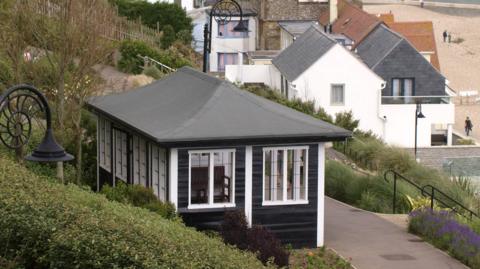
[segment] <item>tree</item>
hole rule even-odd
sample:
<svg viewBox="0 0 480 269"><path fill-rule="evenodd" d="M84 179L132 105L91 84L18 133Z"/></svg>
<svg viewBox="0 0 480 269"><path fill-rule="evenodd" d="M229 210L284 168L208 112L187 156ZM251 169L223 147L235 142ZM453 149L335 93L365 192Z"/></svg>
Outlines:
<svg viewBox="0 0 480 269"><path fill-rule="evenodd" d="M192 31L192 20L187 15L180 5L167 3L159 1L154 3L147 2L146 0L109 0L118 7L119 14L126 17L131 20L136 20L140 18L143 24L151 28L157 29L157 25L162 32L167 25L171 25L176 33L186 29L190 34Z"/></svg>
<svg viewBox="0 0 480 269"><path fill-rule="evenodd" d="M162 49L168 49L174 42L176 38L175 32L172 26L171 25L167 25L163 27L163 34L161 38L161 45Z"/></svg>
<svg viewBox="0 0 480 269"><path fill-rule="evenodd" d="M14 3L7 12L10 14L8 25L14 25L13 33L22 33L22 40L30 46L42 51L41 55L46 59L55 76L54 83L43 89L49 97L55 99L55 118L57 134L56 135L60 143L64 144L68 138L66 134L70 128L73 137L72 141L76 144L76 169L77 180L79 184L82 173L82 155L81 148L83 133L80 123L82 119L81 110L86 98L98 91L98 81L94 66L107 60L108 56L113 52L113 43L103 37L103 34L113 27L116 14L114 9L105 0L56 0L46 1L40 0L18 1L10 0ZM57 172L59 178L63 179L63 164L59 162ZM18 59L13 64L22 62Z"/></svg>

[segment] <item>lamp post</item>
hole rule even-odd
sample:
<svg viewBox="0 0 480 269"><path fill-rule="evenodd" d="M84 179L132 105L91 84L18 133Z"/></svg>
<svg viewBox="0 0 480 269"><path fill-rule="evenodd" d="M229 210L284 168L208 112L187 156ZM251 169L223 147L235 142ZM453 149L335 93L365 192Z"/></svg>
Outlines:
<svg viewBox="0 0 480 269"><path fill-rule="evenodd" d="M416 107L415 116L415 139L414 154L416 162L417 160L417 137L418 123L418 119L421 118L425 118L421 110L421 103L417 103Z"/></svg>
<svg viewBox="0 0 480 269"><path fill-rule="evenodd" d="M46 122L46 127L44 137L42 141L32 153L24 159L36 162L59 162L70 161L75 158L66 152L56 141L53 135L51 114L51 110L45 97L41 92L34 87L29 85L17 85L7 90L4 94L0 96L0 141L7 147L11 149L19 149L28 143L31 137L32 131L32 120L38 112L43 112Z"/></svg>
<svg viewBox="0 0 480 269"><path fill-rule="evenodd" d="M243 11L240 5L237 1L233 0L218 0L212 7L209 13L209 23L206 23L204 27L204 38L203 61L203 72L207 74L208 64L208 57L211 52L212 32L212 21L214 18L218 25L224 25L228 24L231 20L233 16L239 16L240 20L238 24L233 28L233 31L240 32L248 32L248 27L245 26L243 19Z"/></svg>

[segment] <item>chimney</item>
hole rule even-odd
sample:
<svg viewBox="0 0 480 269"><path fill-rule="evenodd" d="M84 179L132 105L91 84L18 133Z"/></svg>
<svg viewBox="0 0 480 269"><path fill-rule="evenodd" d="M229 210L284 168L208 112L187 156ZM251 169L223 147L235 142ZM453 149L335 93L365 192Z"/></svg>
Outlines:
<svg viewBox="0 0 480 269"><path fill-rule="evenodd" d="M330 20L329 23L332 24L337 19L338 15L338 6L337 4L338 0L329 0L329 16Z"/></svg>

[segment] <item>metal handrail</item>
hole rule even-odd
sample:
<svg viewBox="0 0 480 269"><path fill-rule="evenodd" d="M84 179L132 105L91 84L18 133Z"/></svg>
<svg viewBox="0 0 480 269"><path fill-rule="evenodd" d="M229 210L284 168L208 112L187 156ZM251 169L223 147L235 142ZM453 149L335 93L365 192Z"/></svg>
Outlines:
<svg viewBox="0 0 480 269"><path fill-rule="evenodd" d="M137 55L137 57L142 58L140 59L144 60L144 63L151 62L158 65L162 68L166 69L169 72L174 72L177 70L164 64L148 56Z"/></svg>
<svg viewBox="0 0 480 269"><path fill-rule="evenodd" d="M422 196L426 196L427 193L431 198L431 208L433 209L434 204L433 206L434 201L436 201L445 207L450 209L458 214L464 215L466 217L463 213L458 210L455 206L451 206L445 202L439 199L438 196L435 196L435 192L440 194L451 202L465 211L469 214L470 220L474 216L478 218L479 216L474 212L454 199L449 196L437 188L429 184L422 187ZM430 193L425 190L425 189L430 187L431 191Z"/></svg>
<svg viewBox="0 0 480 269"><path fill-rule="evenodd" d="M465 217L467 217L455 207L448 204L443 200L441 200L438 196L435 196L435 193L441 194L445 198L456 205L464 210L469 213L470 220L474 217L480 218L477 214L460 203L437 188L429 184L422 187L416 183L408 179L402 175L393 170L389 170L384 173L384 177L385 181L389 182L388 175L392 174L394 179L393 182L394 186L393 201L393 214L397 213L396 212L396 201L397 183L398 177L413 186L420 191L421 195L425 197L430 197L430 206L433 211L434 206L434 202L436 201L446 208L452 209L450 210ZM431 192L426 191L427 187L431 189Z"/></svg>

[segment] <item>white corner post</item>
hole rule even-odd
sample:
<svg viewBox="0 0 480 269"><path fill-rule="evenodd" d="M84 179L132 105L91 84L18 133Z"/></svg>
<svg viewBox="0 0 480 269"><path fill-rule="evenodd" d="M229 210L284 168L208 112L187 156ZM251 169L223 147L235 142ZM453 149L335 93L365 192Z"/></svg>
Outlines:
<svg viewBox="0 0 480 269"><path fill-rule="evenodd" d="M252 146L246 146L245 155L245 215L247 219L248 226L251 227L252 225L252 177L253 155L253 150Z"/></svg>
<svg viewBox="0 0 480 269"><path fill-rule="evenodd" d="M320 247L324 245L324 226L325 194L325 143L318 143L318 174L317 205L318 203L317 210L317 247Z"/></svg>
<svg viewBox="0 0 480 269"><path fill-rule="evenodd" d="M177 210L178 208L178 149L176 149L172 148L171 150L170 148L169 165L169 201L174 205Z"/></svg>
<svg viewBox="0 0 480 269"><path fill-rule="evenodd" d="M97 142L97 146L96 144L97 150L97 154L96 171L97 177L96 181L97 185L97 192L100 192L100 178L99 180L100 173L99 169L100 157L100 133L99 129L100 123L100 119L98 115L96 116L97 122Z"/></svg>
<svg viewBox="0 0 480 269"><path fill-rule="evenodd" d="M452 146L453 142L453 126L452 124L448 124L447 127L447 144L448 146Z"/></svg>

